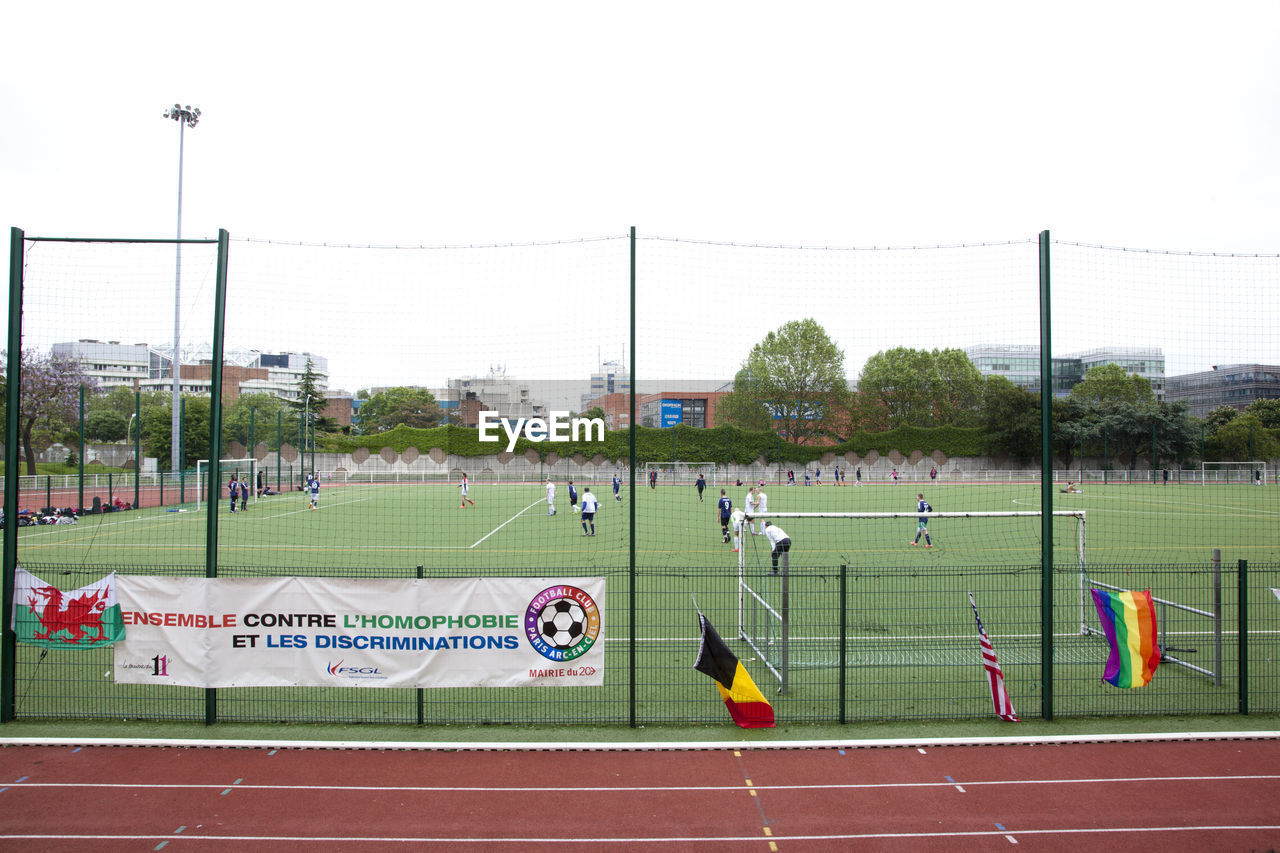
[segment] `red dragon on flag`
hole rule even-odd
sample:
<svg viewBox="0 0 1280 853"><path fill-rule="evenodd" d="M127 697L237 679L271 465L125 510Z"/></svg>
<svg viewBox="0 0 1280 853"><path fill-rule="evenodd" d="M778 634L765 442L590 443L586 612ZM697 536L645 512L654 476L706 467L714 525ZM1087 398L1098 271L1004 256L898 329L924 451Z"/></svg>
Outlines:
<svg viewBox="0 0 1280 853"><path fill-rule="evenodd" d="M91 647L113 644L124 637L124 628L119 606L116 601L114 573L96 583L71 592L64 592L17 566L15 573L15 603L14 626L18 641L50 648Z"/></svg>

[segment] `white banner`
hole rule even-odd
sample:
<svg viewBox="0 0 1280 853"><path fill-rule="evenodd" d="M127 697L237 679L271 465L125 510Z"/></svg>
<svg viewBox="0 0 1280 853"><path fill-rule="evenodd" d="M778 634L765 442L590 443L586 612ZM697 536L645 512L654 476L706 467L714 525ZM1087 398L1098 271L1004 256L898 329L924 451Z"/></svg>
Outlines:
<svg viewBox="0 0 1280 853"><path fill-rule="evenodd" d="M125 638L114 646L114 681L133 684L168 684L201 687L281 686L434 687L603 686L605 580L601 578L552 579L492 578L383 580L318 578L213 579L118 575L117 595L125 626Z"/></svg>

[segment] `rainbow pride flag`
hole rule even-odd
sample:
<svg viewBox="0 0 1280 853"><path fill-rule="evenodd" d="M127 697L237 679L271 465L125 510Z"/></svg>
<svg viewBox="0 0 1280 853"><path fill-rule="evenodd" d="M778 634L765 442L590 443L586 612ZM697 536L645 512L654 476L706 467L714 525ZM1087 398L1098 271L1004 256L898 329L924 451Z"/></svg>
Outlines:
<svg viewBox="0 0 1280 853"><path fill-rule="evenodd" d="M1115 592L1093 589L1092 595L1105 634L1111 648L1102 680L1120 688L1131 688L1144 686L1150 682L1161 659L1161 654L1157 644L1157 626L1154 605L1150 590Z"/></svg>

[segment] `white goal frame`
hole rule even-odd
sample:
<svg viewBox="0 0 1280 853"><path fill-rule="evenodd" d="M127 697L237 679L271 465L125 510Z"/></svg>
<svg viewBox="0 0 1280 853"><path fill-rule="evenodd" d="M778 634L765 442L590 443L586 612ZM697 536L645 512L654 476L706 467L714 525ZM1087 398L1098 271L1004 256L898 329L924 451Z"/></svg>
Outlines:
<svg viewBox="0 0 1280 853"><path fill-rule="evenodd" d="M245 464L249 465L249 481L251 488L251 499L256 503L258 499L256 484L256 477L259 466L255 457L236 459L222 459L218 461L220 478L228 475L233 470L240 471ZM210 460L199 459L196 464L196 478L197 506L201 506L207 498ZM218 483L214 495L215 504L218 499L222 497L221 492L222 483Z"/></svg>
<svg viewBox="0 0 1280 853"><path fill-rule="evenodd" d="M681 462L670 463L644 463L641 469L643 473L642 484L647 486L649 472L655 470L659 472L658 483L693 485L699 473L704 473L708 486L717 485L717 464L713 462Z"/></svg>
<svg viewBox="0 0 1280 853"><path fill-rule="evenodd" d="M781 571L779 600L776 607L761 596L747 581L745 549L740 547L738 553L738 637L755 652L757 657L779 682L778 693L785 694L788 686L789 672L793 665L790 656L790 626L789 571ZM794 518L866 519L971 518L1043 518L1042 510L1028 511L934 512L769 512L749 514L747 520ZM1086 548L1086 510L1053 510L1053 517L1073 517L1078 520L1076 535L1076 559L1079 570L1081 632L1085 631L1087 589ZM770 655L746 629L748 607L753 601L753 606L778 623L778 654Z"/></svg>
<svg viewBox="0 0 1280 853"><path fill-rule="evenodd" d="M1254 476L1255 472L1261 471L1261 484L1265 486L1268 482L1267 463L1261 460L1248 460L1244 461L1229 461L1201 462L1201 485L1209 485L1209 480L1208 476L1211 471L1222 471L1227 474L1227 478L1222 480L1215 479L1214 485L1230 485L1235 484L1252 485L1256 482ZM1239 481L1233 481L1230 477L1230 472L1240 470L1245 476Z"/></svg>

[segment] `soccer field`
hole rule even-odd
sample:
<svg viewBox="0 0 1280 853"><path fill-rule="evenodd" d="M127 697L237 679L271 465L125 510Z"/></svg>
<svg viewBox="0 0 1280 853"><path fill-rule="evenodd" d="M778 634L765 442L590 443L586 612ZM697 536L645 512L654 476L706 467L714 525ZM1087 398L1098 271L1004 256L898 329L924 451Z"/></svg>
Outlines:
<svg viewBox="0 0 1280 853"><path fill-rule="evenodd" d="M217 564L237 573L413 576L420 565L425 573L565 571L598 571L629 567L632 511L635 516L636 564L641 571L702 567L736 568L737 558L721 540L714 488L708 489L701 503L693 486L624 489L621 503L602 493L594 537L586 537L561 483L555 516L549 516L542 485L472 485L473 506L460 509L458 489L445 485L349 485L324 488L316 511L301 492L264 497L232 515L224 499L218 506ZM1271 486L1089 486L1083 494L1055 493L1054 509L1086 512L1085 560L1090 565L1205 563L1219 547L1224 561L1280 559L1280 490ZM908 547L916 529L915 519L778 519L793 539L792 568L1039 565L1040 518L936 519L929 524L934 548ZM70 570L94 566L141 573L204 573L207 519L204 507L190 504L182 511L160 508L83 517L77 525L20 528L18 562ZM768 487L770 512L913 512L917 487ZM923 491L936 512L1039 511L1039 486L1027 485L933 485ZM1055 565L1076 561L1075 521L1055 520ZM769 559L762 537L748 537L742 555L749 566ZM738 507L744 502L745 486L725 490Z"/></svg>
<svg viewBox="0 0 1280 853"><path fill-rule="evenodd" d="M241 689L219 693L220 720L533 722L646 720L656 722L718 719L723 710L692 666L699 645L694 603L708 615L787 720L975 717L991 713L977 666L975 628L966 593L973 592L1000 654L1014 703L1033 715L1040 699L1040 518L937 518L929 523L934 548L914 547L916 486L769 487L769 512L906 512L896 519L778 518L793 540L788 589L788 691L776 696L780 623L751 601L756 592L771 609L781 606L781 578L772 574L765 536L744 536L740 586L738 554L722 541L713 487L700 503L692 485L601 494L595 537L585 536L562 483L550 517L542 484L471 486L474 507L460 508L458 488L442 485L360 485L324 487L315 511L301 493L269 496L234 514L219 502L217 559L219 576L316 575L367 577L429 577L503 574L554 577L603 576L608 584L604 620L606 687L584 693L534 688L523 690L354 691L349 689ZM1256 695L1273 704L1280 699L1274 651L1278 622L1264 594L1280 558L1280 488L1112 485L1069 496L1055 491L1055 510L1085 510L1083 549L1087 578L1127 589L1152 589L1161 600L1162 643L1193 668L1168 664L1152 685L1137 692L1098 689L1106 642L1081 630L1096 620L1080 568L1080 526L1075 518L1055 518L1053 623L1058 713L1225 713L1236 709L1236 564L1248 559L1257 591L1249 604ZM191 505L183 512L154 509L85 517L78 524L19 529L19 564L65 589L74 589L107 573L204 575L207 514ZM26 645L19 649L20 715L199 719L205 708L201 691L135 688L103 682L109 651L41 653ZM936 512L1032 511L1040 508L1037 485L939 485L923 490ZM1222 589L1215 594L1211 558L1221 548ZM633 509L636 574L632 592L630 554ZM1206 617L1220 593L1221 626ZM745 501L745 486L726 489L736 505Z"/></svg>

